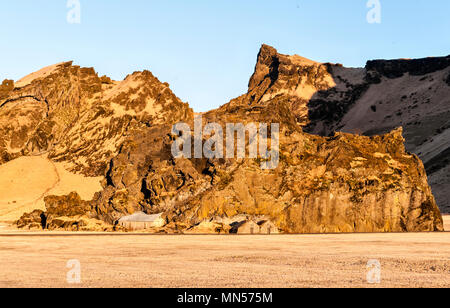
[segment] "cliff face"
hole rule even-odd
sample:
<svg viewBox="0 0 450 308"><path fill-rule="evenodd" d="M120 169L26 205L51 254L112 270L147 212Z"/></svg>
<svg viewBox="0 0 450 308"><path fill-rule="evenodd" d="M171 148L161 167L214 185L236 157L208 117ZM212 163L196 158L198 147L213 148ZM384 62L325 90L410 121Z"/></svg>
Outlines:
<svg viewBox="0 0 450 308"><path fill-rule="evenodd" d="M203 124L215 122L225 127L226 123L280 123L279 165L274 169L266 170L261 169L262 157L239 159L174 159L170 149L176 137L171 134L172 123L185 122L193 126L193 112L172 93L166 84L161 83L149 72L134 73L121 82L112 81L106 77L99 78L93 70L80 68L68 63L58 65L21 81L14 88L7 83L2 87L0 117L4 124L2 164L21 155L47 155L48 159L64 163L68 170L88 176L103 176L102 189L90 200L81 200L76 191L68 196L45 196L46 209L24 215L17 223L21 226L41 226L74 230L112 229L115 222L122 216L141 210L149 214L162 213L167 225L153 232L188 232L202 226L211 226L210 232L229 230L230 226L247 219L272 221L280 231L288 233L436 231L443 231L442 218L428 183L424 166L418 157L405 151L401 128L384 135L370 137L341 133L323 136L305 133L302 128L326 130L329 124L342 118L370 87L365 69L345 69L337 65L321 64L296 56L283 56L267 45L262 47L248 93L215 110L203 114ZM333 107L318 107L321 111L312 118L311 104L317 101L317 94L340 102ZM22 136L12 147L13 134L9 130L23 131ZM14 124L9 120L15 112L21 112L23 119ZM327 108L331 114L325 121L319 118ZM347 77L336 78L336 71Z"/></svg>
<svg viewBox="0 0 450 308"><path fill-rule="evenodd" d="M225 216L235 222L241 214L270 219L285 233L372 232L433 231L442 230L442 219L431 192L423 165L417 157L405 151L401 128L386 135L369 137L338 133L331 137L322 137L304 133L295 122L296 118L289 109L290 104L272 101L263 110L246 104L239 105L231 104L205 114L205 122L217 122L222 124L245 118L246 122L281 123L280 140L280 163L275 170L261 170L259 160L210 160L206 166L212 184L203 192L167 215L169 221L182 222L194 225L204 221L221 222Z"/></svg>
<svg viewBox="0 0 450 308"><path fill-rule="evenodd" d="M275 170L264 172L260 171L256 162L246 161L228 172L218 167L217 173L223 175L216 186L192 203L193 207L183 213L182 218L194 223L214 217L232 217L244 213L255 216L261 215L270 218L282 231L290 233L379 232L427 231L442 230L440 214L426 181L426 174L417 157L405 153L402 146L401 130L386 136L372 138L338 134L331 138L319 138L296 132L283 140L280 166Z"/></svg>
<svg viewBox="0 0 450 308"><path fill-rule="evenodd" d="M252 106L265 105L273 101L283 101L287 102L299 125L307 132L323 136L332 136L336 131L360 134L370 136L387 133L398 127L404 127L405 144L407 151L417 154L424 162L429 177L429 181L440 207L444 211L450 211L448 192L450 188L450 162L449 158L450 134L450 124L449 120L450 110L450 56L443 57L408 60L379 60L369 61L365 68L346 68L338 64L318 63L296 56L281 55L273 48L265 45L261 49L255 71L249 85L249 92L242 100L251 102Z"/></svg>

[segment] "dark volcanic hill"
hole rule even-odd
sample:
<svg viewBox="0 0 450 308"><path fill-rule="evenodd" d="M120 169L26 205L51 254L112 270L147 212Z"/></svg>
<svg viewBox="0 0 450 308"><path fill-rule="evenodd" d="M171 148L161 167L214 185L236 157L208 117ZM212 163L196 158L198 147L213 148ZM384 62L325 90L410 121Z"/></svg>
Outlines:
<svg viewBox="0 0 450 308"><path fill-rule="evenodd" d="M395 86L404 78L415 78L417 73L436 80L436 92L448 92L448 85L438 78L446 68L446 59L421 60L420 68L408 62L374 62L365 69L347 69L337 65L317 63L297 56L280 55L270 46L262 46L255 71L250 81L248 93L215 110L203 114L203 124L215 122L225 127L227 123L280 123L280 140L279 163L275 169L262 170L263 157L239 159L224 158L216 159L173 158L170 147L176 138L171 132L173 124L183 122L193 126L194 112L173 94L168 85L161 82L148 71L134 73L121 82L98 76L93 69L81 68L69 62L46 68L17 82L5 81L0 89L0 171L20 157L38 156L51 162L61 164L75 176L102 177L102 189L89 200L83 200L77 192L84 187L73 185L73 193L56 195L49 189L42 194L46 207L24 215L17 223L22 227L45 227L50 229L89 230L112 228L122 216L141 211L150 214L162 214L164 225L153 232L228 232L245 220L270 221L282 232L292 233L425 231L443 231L442 218L428 183L425 169L419 158L405 149L401 122L386 122L390 125L353 128L354 117L346 119L354 109L365 104L375 87L392 88L392 92L375 90L384 97L394 100L401 86ZM356 114L367 119L359 123L375 121L388 103L381 99L382 103ZM422 75L418 75L417 82L427 82ZM9 203L2 205L0 195L0 207L17 206ZM406 139L413 134L406 129ZM275 141L269 136L266 140L271 144ZM406 146L410 148L412 141L406 140ZM334 131L356 132L360 135Z"/></svg>

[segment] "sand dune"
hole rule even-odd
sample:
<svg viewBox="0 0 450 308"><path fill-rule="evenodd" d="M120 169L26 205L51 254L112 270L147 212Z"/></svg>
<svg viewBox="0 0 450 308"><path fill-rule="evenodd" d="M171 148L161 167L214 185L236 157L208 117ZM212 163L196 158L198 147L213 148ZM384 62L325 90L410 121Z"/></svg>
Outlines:
<svg viewBox="0 0 450 308"><path fill-rule="evenodd" d="M21 157L17 159L0 166L0 222L12 222L20 218L23 213L32 211L36 209L45 210L44 197L50 195L65 195L73 191L78 192L81 197L86 200L92 199L94 193L102 189L100 183L101 178L89 178L66 171L63 164L58 163L54 163L44 156L37 156L33 157Z"/></svg>

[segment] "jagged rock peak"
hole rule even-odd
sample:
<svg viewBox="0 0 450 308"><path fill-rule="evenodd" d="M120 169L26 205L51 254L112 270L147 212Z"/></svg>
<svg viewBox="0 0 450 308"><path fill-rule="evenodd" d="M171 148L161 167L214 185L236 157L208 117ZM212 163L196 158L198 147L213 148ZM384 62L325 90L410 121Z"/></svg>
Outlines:
<svg viewBox="0 0 450 308"><path fill-rule="evenodd" d="M269 75L274 83L279 73L280 65L287 66L291 65L302 66L307 66L320 65L320 63L311 60L297 55L286 55L278 53L277 49L269 45L263 44L258 54L257 63L255 67L255 71L249 82L249 90L260 84L267 75Z"/></svg>
<svg viewBox="0 0 450 308"><path fill-rule="evenodd" d="M248 93L233 103L238 104L257 106L266 106L271 103L276 103L281 102L289 104L292 114L296 117L297 121L300 125L306 125L308 122L308 112L307 103L318 91L329 90L337 85L331 74L331 65L317 62L295 55L289 56L278 53L276 49L267 45L263 45L259 53L254 73L250 79Z"/></svg>

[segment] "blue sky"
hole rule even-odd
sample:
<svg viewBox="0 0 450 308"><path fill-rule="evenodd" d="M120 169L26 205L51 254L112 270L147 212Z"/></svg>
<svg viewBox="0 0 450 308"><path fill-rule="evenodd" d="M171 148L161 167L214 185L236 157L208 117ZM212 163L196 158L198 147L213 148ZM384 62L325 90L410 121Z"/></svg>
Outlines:
<svg viewBox="0 0 450 308"><path fill-rule="evenodd" d="M121 80L128 74L138 70L149 69L163 82L169 82L176 95L188 102L197 111L206 111L217 107L246 92L249 79L253 71L260 44L266 43L276 47L280 53L297 54L319 61L342 63L347 66L363 66L367 60L382 58L411 58L450 55L450 0L380 0L382 7L382 24L369 24L366 19L367 11L367 0L210 0L81 0L81 24L69 24L66 17L69 11L66 0L1 0L0 5L0 79L10 78L16 80L31 72L47 65L73 59L77 65L93 67L102 75L106 74L116 80Z"/></svg>

